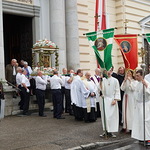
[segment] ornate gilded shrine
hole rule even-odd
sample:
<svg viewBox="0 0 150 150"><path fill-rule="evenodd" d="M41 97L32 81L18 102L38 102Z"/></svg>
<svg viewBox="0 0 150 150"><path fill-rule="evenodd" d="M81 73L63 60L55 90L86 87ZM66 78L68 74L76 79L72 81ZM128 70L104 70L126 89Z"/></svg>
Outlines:
<svg viewBox="0 0 150 150"><path fill-rule="evenodd" d="M55 43L52 42L46 39L44 40L40 40L36 42L33 46L32 51L32 64L33 68L35 65L36 67L37 61L36 57L38 57L38 61L40 65L40 69L43 70L44 68L51 67L55 67L57 70L59 66L58 61L58 49ZM52 66L52 54L56 55L55 56L55 66Z"/></svg>

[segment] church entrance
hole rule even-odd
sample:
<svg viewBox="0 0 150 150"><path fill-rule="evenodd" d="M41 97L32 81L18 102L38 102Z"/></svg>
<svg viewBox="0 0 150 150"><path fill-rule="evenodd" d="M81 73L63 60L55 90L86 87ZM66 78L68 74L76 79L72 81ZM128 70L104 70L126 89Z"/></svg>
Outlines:
<svg viewBox="0 0 150 150"><path fill-rule="evenodd" d="M32 65L32 51L31 49L33 44L32 37L32 17L28 17L12 15L8 14L3 14L3 20L4 38L4 47L5 61L5 65L9 64L11 60L11 59L15 58L19 63L21 59L27 61L30 66Z"/></svg>

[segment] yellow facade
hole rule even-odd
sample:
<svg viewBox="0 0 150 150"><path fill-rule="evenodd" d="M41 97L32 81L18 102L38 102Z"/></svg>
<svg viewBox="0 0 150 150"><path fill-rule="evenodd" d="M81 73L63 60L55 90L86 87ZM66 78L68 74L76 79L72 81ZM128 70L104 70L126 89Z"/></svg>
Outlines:
<svg viewBox="0 0 150 150"><path fill-rule="evenodd" d="M150 33L150 26L144 27L141 26L141 22L140 21L145 19L146 17L150 16L150 1L148 0L106 0L106 11L108 18L108 22L107 22L110 28L112 28L116 27L115 34L125 34L125 23L127 20L127 34L140 34L140 36L138 36L138 46L139 52L143 45L142 41L143 39L141 35L145 33ZM86 37L82 34L85 33L94 31L94 25L95 19L94 21L95 10L95 6L96 0L77 0L78 6L79 29L79 34L80 54L80 66L86 71L91 71L93 72L96 67L96 61L95 56L93 50L90 46ZM122 56L118 48L114 40L114 42L112 54L113 64L115 67L115 71L120 66L124 66ZM140 56L139 59L139 65L141 61L141 60ZM150 18L149 21L150 23Z"/></svg>

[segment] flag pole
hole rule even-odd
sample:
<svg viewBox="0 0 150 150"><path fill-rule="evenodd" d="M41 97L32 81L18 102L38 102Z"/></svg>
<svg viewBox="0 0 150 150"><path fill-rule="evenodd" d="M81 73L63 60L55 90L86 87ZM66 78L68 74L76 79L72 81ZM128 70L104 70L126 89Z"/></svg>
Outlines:
<svg viewBox="0 0 150 150"><path fill-rule="evenodd" d="M145 87L143 84L143 130L144 142L144 146L146 146L145 133ZM142 46L141 51L141 53L140 54L142 58L142 62L141 67L143 71L143 80L144 78L146 65L145 62L145 56L146 52ZM142 41L142 45L144 45L144 41Z"/></svg>
<svg viewBox="0 0 150 150"><path fill-rule="evenodd" d="M146 146L145 133L145 86L143 84L143 129L144 135L143 133L144 137L144 146ZM142 64L141 65L142 70L143 68L143 77L144 79L145 69L146 65L144 63Z"/></svg>
<svg viewBox="0 0 150 150"><path fill-rule="evenodd" d="M105 139L107 139L107 132L106 123L106 119L105 106L104 97L102 91L102 84L103 78L100 83L101 91L102 103L103 101L102 105L103 103L103 109L104 123L104 127L105 135ZM103 70L103 72L104 72L104 71Z"/></svg>

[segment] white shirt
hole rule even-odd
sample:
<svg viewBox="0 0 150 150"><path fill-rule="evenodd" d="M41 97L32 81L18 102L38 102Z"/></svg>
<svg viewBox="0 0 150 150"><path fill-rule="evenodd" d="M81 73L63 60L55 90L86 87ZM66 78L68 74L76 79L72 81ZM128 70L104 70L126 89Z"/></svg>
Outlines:
<svg viewBox="0 0 150 150"><path fill-rule="evenodd" d="M50 79L51 89L61 89L62 81L62 79L56 75L52 76Z"/></svg>
<svg viewBox="0 0 150 150"><path fill-rule="evenodd" d="M71 83L68 83L68 81L70 78L71 77L67 76L65 78L65 89L71 89Z"/></svg>
<svg viewBox="0 0 150 150"><path fill-rule="evenodd" d="M64 75L62 76L61 74L62 82L62 87L65 87L65 80L66 76Z"/></svg>
<svg viewBox="0 0 150 150"><path fill-rule="evenodd" d="M22 74L18 72L16 76L16 81L17 85L21 85L22 79Z"/></svg>
<svg viewBox="0 0 150 150"><path fill-rule="evenodd" d="M27 87L30 87L30 83L28 78L23 74L22 75L22 82L20 83L24 83Z"/></svg>
<svg viewBox="0 0 150 150"><path fill-rule="evenodd" d="M36 89L45 90L46 89L47 79L48 78L43 79L42 77L38 76L36 78Z"/></svg>
<svg viewBox="0 0 150 150"><path fill-rule="evenodd" d="M13 68L13 75L16 75L16 70L14 65Z"/></svg>
<svg viewBox="0 0 150 150"><path fill-rule="evenodd" d="M30 66L27 66L27 68L30 75L32 72L32 70ZM23 69L25 70L24 66Z"/></svg>

